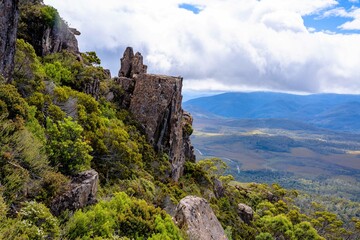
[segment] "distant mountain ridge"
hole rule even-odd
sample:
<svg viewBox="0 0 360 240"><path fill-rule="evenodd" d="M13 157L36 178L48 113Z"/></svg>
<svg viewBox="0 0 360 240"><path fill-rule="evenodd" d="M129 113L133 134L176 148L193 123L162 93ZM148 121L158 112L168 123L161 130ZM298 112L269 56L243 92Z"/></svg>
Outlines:
<svg viewBox="0 0 360 240"><path fill-rule="evenodd" d="M213 96L199 98L190 100L184 103L184 108L196 117L207 118L253 119L273 120L267 122L270 126L274 123L274 119L285 119L289 121L304 122L319 127L333 130L348 131L360 131L360 95L324 94L302 95L268 92L261 92L241 93L238 92L234 93L226 93Z"/></svg>

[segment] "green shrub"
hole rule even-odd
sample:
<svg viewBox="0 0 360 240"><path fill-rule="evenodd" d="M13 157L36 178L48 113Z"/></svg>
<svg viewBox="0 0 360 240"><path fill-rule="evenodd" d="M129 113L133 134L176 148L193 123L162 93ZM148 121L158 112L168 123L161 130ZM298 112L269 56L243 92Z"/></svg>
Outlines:
<svg viewBox="0 0 360 240"><path fill-rule="evenodd" d="M57 10L51 6L45 5L40 8L41 13L41 17L46 24L51 27L53 27L58 19L60 18Z"/></svg>
<svg viewBox="0 0 360 240"><path fill-rule="evenodd" d="M56 61L53 63L46 63L44 67L45 72L47 77L49 80L61 85L64 84L69 84L73 82L74 81L74 77L70 70L63 66L61 62L60 61Z"/></svg>
<svg viewBox="0 0 360 240"><path fill-rule="evenodd" d="M60 230L58 221L50 212L48 208L44 205L40 203L34 202L26 202L24 206L20 211L16 219L8 219L4 224L3 229L0 229L0 239L31 239L35 240L52 239L59 239L60 234Z"/></svg>
<svg viewBox="0 0 360 240"><path fill-rule="evenodd" d="M13 79L14 79L14 84L23 97L27 97L31 95L36 90L43 87L43 83L42 80L44 79L45 75L44 69L38 58L32 45L26 42L22 39L18 39L16 43L16 47L15 58L14 63L15 63Z"/></svg>
<svg viewBox="0 0 360 240"><path fill-rule="evenodd" d="M10 119L14 119L18 117L20 117L24 119L27 119L27 106L28 106L25 100L20 95L15 87L9 84L0 84L0 99L3 103L2 104L2 108L5 108L4 102L6 106L8 114L8 118Z"/></svg>
<svg viewBox="0 0 360 240"><path fill-rule="evenodd" d="M66 236L70 239L92 239L98 237L109 238L117 236L120 237L128 237L132 239L169 239L173 240L182 239L180 232L173 222L170 216L163 211L148 204L144 201L131 198L124 193L115 193L113 198L109 201L103 201L92 207L87 211L77 211L69 221L67 227Z"/></svg>
<svg viewBox="0 0 360 240"><path fill-rule="evenodd" d="M58 121L55 123L50 119L48 117L47 122L46 134L47 136L47 151L51 165L58 168L62 174L75 174L90 168L90 164L92 157L90 153L92 149L84 138L82 134L83 134L83 129L77 122L73 121L71 117L67 117L62 121Z"/></svg>

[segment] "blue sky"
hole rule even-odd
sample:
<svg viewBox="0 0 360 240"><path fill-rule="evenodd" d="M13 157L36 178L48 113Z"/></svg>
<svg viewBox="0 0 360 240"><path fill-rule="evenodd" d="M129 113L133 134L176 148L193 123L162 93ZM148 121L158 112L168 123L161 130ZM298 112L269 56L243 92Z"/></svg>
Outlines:
<svg viewBox="0 0 360 240"><path fill-rule="evenodd" d="M326 13L335 9L342 10L342 8L345 12L350 13L360 7L359 0L341 0L336 2L338 3L331 7L320 10L317 12L309 14L302 16L305 26L312 31L325 31L329 33L349 34L360 33L360 24L358 29L343 29L339 27L347 22L351 21L354 18L350 16L338 16L334 15L330 16L326 16ZM178 7L189 11L195 14L199 14L203 10L203 6L194 4L190 4L185 2L178 5Z"/></svg>
<svg viewBox="0 0 360 240"><path fill-rule="evenodd" d="M182 3L178 5L179 7L180 8L185 9L195 14L199 14L200 13L202 9L201 6L189 4L187 3Z"/></svg>
<svg viewBox="0 0 360 240"><path fill-rule="evenodd" d="M43 0L57 8L64 19L82 33L78 38L81 51L96 51L102 60L102 65L110 70L115 77L120 66L120 59L126 47L131 46L137 51L141 52L148 67L148 72L184 77L183 91L187 92L232 91L271 91L309 93L323 93L327 92L360 94L360 0L185 0L154 0L150 1L138 0L125 1L113 0L61 0Z"/></svg>
<svg viewBox="0 0 360 240"><path fill-rule="evenodd" d="M309 28L313 28L317 31L326 31L343 34L347 34L360 33L360 25L358 29L344 29L338 28L345 23L353 20L353 18L349 16L345 17L346 16L329 16L327 17L323 15L331 10L338 9L344 9L346 12L351 13L360 6L359 1L353 0L355 1L344 0L339 1L335 8L328 8L314 14L303 16L305 26Z"/></svg>

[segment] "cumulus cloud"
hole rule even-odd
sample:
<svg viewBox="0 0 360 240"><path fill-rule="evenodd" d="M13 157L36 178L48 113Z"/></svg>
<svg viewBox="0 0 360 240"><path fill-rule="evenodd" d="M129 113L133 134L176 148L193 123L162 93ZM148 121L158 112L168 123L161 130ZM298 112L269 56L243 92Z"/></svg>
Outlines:
<svg viewBox="0 0 360 240"><path fill-rule="evenodd" d="M79 38L80 47L83 51L96 50L102 58L104 67L109 67L115 75L119 68L119 59L126 46L133 46L135 51L141 51L149 68L149 72L181 76L185 77L184 90L219 90L223 91L240 90L264 90L314 92L337 92L360 93L360 34L330 34L307 29L301 16L314 14L333 9L338 5L337 1L333 0L192 0L185 1L175 0L154 0L150 1L136 0L129 1L107 0L100 1L92 0L61 1L45 0L47 4L53 5L68 22L83 33ZM201 6L201 11L196 14L178 6L183 3ZM328 16L337 14L328 12ZM342 28L350 27L344 24Z"/></svg>

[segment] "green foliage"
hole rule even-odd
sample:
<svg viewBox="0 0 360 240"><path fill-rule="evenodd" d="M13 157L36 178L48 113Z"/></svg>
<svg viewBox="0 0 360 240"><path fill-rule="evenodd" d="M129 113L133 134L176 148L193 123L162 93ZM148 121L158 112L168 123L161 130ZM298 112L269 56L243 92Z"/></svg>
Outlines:
<svg viewBox="0 0 360 240"><path fill-rule="evenodd" d="M316 211L311 221L312 224L321 236L323 236L327 239L332 240L342 239L341 238L342 235L347 234L347 232L343 227L342 229L343 223L343 222L339 220L336 214L325 211Z"/></svg>
<svg viewBox="0 0 360 240"><path fill-rule="evenodd" d="M65 192L68 188L70 181L67 177L60 173L58 172L48 171L43 174L43 178L41 183L41 187L37 196L36 195L36 199L44 202L48 204L55 197L60 195Z"/></svg>
<svg viewBox="0 0 360 240"><path fill-rule="evenodd" d="M208 159L200 160L198 163L199 166L211 176L213 176L218 177L223 175L228 167L224 161L223 161L219 158L212 158Z"/></svg>
<svg viewBox="0 0 360 240"><path fill-rule="evenodd" d="M2 196L0 194L0 228L2 227L1 224L4 220L5 222L7 211L7 205L6 205L4 200Z"/></svg>
<svg viewBox="0 0 360 240"><path fill-rule="evenodd" d="M24 39L26 41L30 43L34 46L39 46L39 44L36 40L42 37L45 31L49 28L58 27L61 23L59 15L56 9L50 6L45 5L40 3L34 3L34 1L26 1L22 0L24 1L20 1L19 7L20 11L20 17L18 27L18 38ZM42 54L40 51L36 53L41 56ZM39 49L35 49L38 51Z"/></svg>
<svg viewBox="0 0 360 240"><path fill-rule="evenodd" d="M148 204L144 201L128 197L125 193L115 193L113 198L109 201L102 201L85 212L81 211L77 211L68 223L66 236L70 239L75 239L79 238L84 239L91 239L97 237L111 238L116 236L121 237L126 237L138 239L182 239L179 230L172 221L170 216L163 211Z"/></svg>
<svg viewBox="0 0 360 240"><path fill-rule="evenodd" d="M191 124L187 123L183 126L183 130L186 136L189 136L193 133L193 129Z"/></svg>
<svg viewBox="0 0 360 240"><path fill-rule="evenodd" d="M52 27L54 26L56 22L59 17L58 11L54 8L50 6L46 5L41 8L40 7L41 17L48 26Z"/></svg>
<svg viewBox="0 0 360 240"><path fill-rule="evenodd" d="M25 119L27 118L27 105L26 101L22 98L15 87L11 85L7 84L0 84L0 92L1 108L5 110L6 108L7 115L6 117L10 119L14 119L18 117Z"/></svg>
<svg viewBox="0 0 360 240"><path fill-rule="evenodd" d="M19 25L19 37L25 40L18 40L15 61L14 86L0 84L0 239L56 239L60 237L59 223L43 204L50 204L53 199L66 191L70 180L66 175L71 175L92 167L98 172L101 180L100 194L104 198L97 204L78 211L73 214L69 212L62 217L64 238L75 239L182 239L179 229L174 224L169 215L152 205L171 208L187 195L194 195L206 198L223 226L229 239L269 240L274 239L292 240L358 239L360 235L360 223L359 219L340 218L325 208L304 201L300 209L293 203L299 193L286 190L277 184L272 185L234 182L231 175L223 176L228 169L225 163L218 158L206 159L197 163L185 162L184 175L177 183L170 180L171 167L168 155L155 152L139 129L139 124L132 118L130 113L115 104L123 97L123 89L113 81L106 81L108 73L99 66L101 62L95 52L82 53L81 57L66 51L45 56L40 59L35 54L44 55L34 41L50 27L60 27L61 22L56 9L37 2L25 0L21 4L21 19ZM242 221L238 208L239 203L248 204L254 211L253 219L248 225ZM359 217L359 205L339 202L337 211L343 207L347 214ZM91 92L90 87L100 82L101 95L94 94L95 98L83 92ZM221 180L223 190L221 196L214 194L214 179ZM189 123L183 126L184 135L190 135L193 130ZM105 97L110 90L114 95L114 102L107 101ZM7 206L18 209L23 205L17 217ZM5 216L13 213L13 218ZM42 203L33 202L34 198ZM33 44L34 49L27 41Z"/></svg>
<svg viewBox="0 0 360 240"><path fill-rule="evenodd" d="M71 117L66 117L63 121L59 121L55 123L50 119L47 120L47 126L46 130L47 140L47 151L51 165L58 168L63 174L75 174L90 168L90 163L92 158L90 154L92 149L82 135L83 129L77 122L73 121Z"/></svg>
<svg viewBox="0 0 360 240"><path fill-rule="evenodd" d="M290 220L284 215L279 214L281 215L273 216L275 217L266 216L262 218L260 224L262 224L264 229L267 229L272 235L275 239L294 239L293 226Z"/></svg>
<svg viewBox="0 0 360 240"><path fill-rule="evenodd" d="M77 55L64 51L63 52L51 54L43 58L43 60L48 78L58 84L58 85L69 86L74 89L80 91L86 91L88 84L92 85L95 81L102 81L108 78L108 74L106 72L100 65L100 59L97 57L95 52L91 52L83 53L82 56L83 61L80 62Z"/></svg>
<svg viewBox="0 0 360 240"><path fill-rule="evenodd" d="M68 84L74 81L74 77L72 73L68 69L64 67L60 61L56 61L53 63L47 63L44 65L44 69L47 77L49 80L53 81L58 84Z"/></svg>
<svg viewBox="0 0 360 240"><path fill-rule="evenodd" d="M294 231L296 239L307 240L324 240L324 238L320 237L317 232L311 225L309 222L302 222L294 226Z"/></svg>
<svg viewBox="0 0 360 240"><path fill-rule="evenodd" d="M262 232L264 233L261 233L257 236L256 236L255 240L274 240L274 239L271 234L267 232Z"/></svg>
<svg viewBox="0 0 360 240"><path fill-rule="evenodd" d="M37 180L48 167L47 159L43 152L43 144L23 125L22 121L13 121L4 119L0 120L0 181L4 187L4 196L8 202L18 201L24 198L29 190L35 195L38 184Z"/></svg>
<svg viewBox="0 0 360 240"><path fill-rule="evenodd" d="M48 208L44 205L40 203L34 202L26 202L23 207L20 211L16 219L8 219L3 223L2 230L0 227L0 239L32 239L36 240L49 239L59 239L60 234L60 230L58 221L50 212Z"/></svg>
<svg viewBox="0 0 360 240"><path fill-rule="evenodd" d="M101 64L101 60L98 57L96 53L97 52L91 51L89 52L83 53L81 54L84 62L86 63L84 64L91 65L99 65Z"/></svg>
<svg viewBox="0 0 360 240"><path fill-rule="evenodd" d="M14 63L15 63L13 79L14 77L14 83L18 89L22 96L28 96L32 94L36 89L42 87L42 81L45 77L45 73L43 68L38 58L32 45L26 42L22 39L18 39L16 43L16 47L15 58Z"/></svg>

